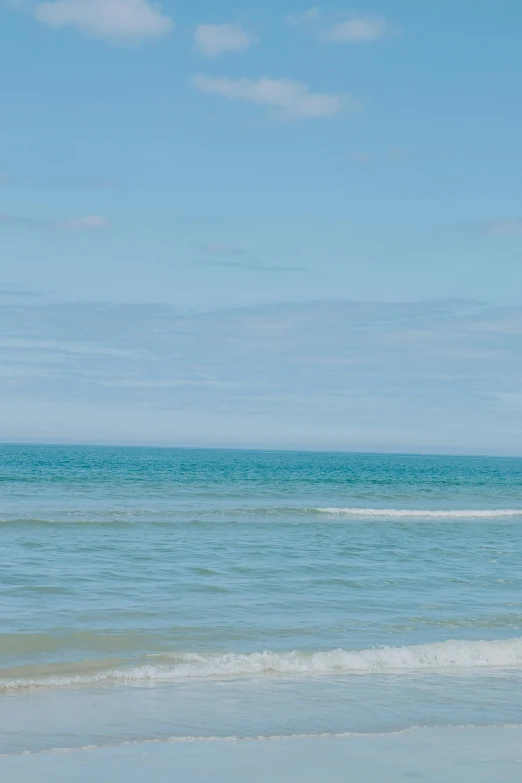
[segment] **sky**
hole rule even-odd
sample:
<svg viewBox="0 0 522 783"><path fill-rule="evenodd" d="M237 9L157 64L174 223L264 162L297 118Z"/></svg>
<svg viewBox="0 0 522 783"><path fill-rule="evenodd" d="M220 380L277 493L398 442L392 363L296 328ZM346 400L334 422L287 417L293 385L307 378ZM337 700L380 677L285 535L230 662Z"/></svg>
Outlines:
<svg viewBox="0 0 522 783"><path fill-rule="evenodd" d="M467 453L522 453L522 184L521 0L359 0L357 4L183 0L0 0L0 440Z"/></svg>

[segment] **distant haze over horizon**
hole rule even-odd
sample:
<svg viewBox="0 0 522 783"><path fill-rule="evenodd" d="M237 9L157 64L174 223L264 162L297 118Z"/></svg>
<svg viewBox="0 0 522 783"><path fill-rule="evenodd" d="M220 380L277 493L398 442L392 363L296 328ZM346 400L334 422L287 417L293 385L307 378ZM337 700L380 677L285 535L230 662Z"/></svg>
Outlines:
<svg viewBox="0 0 522 783"><path fill-rule="evenodd" d="M0 441L70 442L353 451L520 454L522 427L522 309L462 301L410 303L316 302L184 312L165 304L39 303L17 301L2 308L1 352L3 389L0 399Z"/></svg>

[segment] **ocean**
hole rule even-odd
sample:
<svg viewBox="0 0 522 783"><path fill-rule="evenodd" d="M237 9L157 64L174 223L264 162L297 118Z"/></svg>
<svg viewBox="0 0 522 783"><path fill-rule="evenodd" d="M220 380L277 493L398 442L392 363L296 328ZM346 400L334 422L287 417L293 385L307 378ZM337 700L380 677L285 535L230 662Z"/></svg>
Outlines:
<svg viewBox="0 0 522 783"><path fill-rule="evenodd" d="M93 748L116 749L129 745L259 739L310 739L357 735L390 735L411 730L465 727L515 727L522 724L522 459L506 458L60 446L7 445L0 447L0 724L2 757Z"/></svg>

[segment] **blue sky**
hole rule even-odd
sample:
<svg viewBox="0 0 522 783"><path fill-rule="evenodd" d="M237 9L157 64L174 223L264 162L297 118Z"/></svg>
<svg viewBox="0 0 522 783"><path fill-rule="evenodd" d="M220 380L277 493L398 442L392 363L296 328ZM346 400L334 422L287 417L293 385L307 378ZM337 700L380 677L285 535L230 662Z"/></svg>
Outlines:
<svg viewBox="0 0 522 783"><path fill-rule="evenodd" d="M0 301L3 311L0 438L274 446L516 452L520 427L518 306L522 305L522 144L519 138L522 125L522 4L517 0L361 0L356 4L232 3L225 0L151 3L146 0L0 0ZM272 335L274 307L285 335L299 308L302 330L298 343L261 340L257 331L236 355L230 354L227 323L242 331L245 314ZM310 322L328 362L312 372L285 372L306 357ZM162 337L156 320L163 311L175 322L186 316L195 342ZM397 322L430 312L429 340L406 328L397 347ZM113 354L141 345L134 324L141 324L157 363ZM463 369L456 363L447 325L453 323ZM364 302L359 332L346 313ZM359 340L361 331L379 334L379 349ZM346 367L368 363L364 382ZM104 330L95 326L102 310ZM426 385L433 372L440 381Z"/></svg>

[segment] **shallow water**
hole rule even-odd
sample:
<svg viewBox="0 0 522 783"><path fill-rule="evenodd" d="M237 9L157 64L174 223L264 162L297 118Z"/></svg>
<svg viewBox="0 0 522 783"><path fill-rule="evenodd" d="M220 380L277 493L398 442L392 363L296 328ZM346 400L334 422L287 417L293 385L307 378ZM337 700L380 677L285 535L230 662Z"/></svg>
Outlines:
<svg viewBox="0 0 522 783"><path fill-rule="evenodd" d="M105 448L4 446L0 450L0 588L1 714L4 737L0 752L9 753L180 736L252 736L391 731L417 726L522 724L518 695L522 680L522 460L508 459Z"/></svg>

